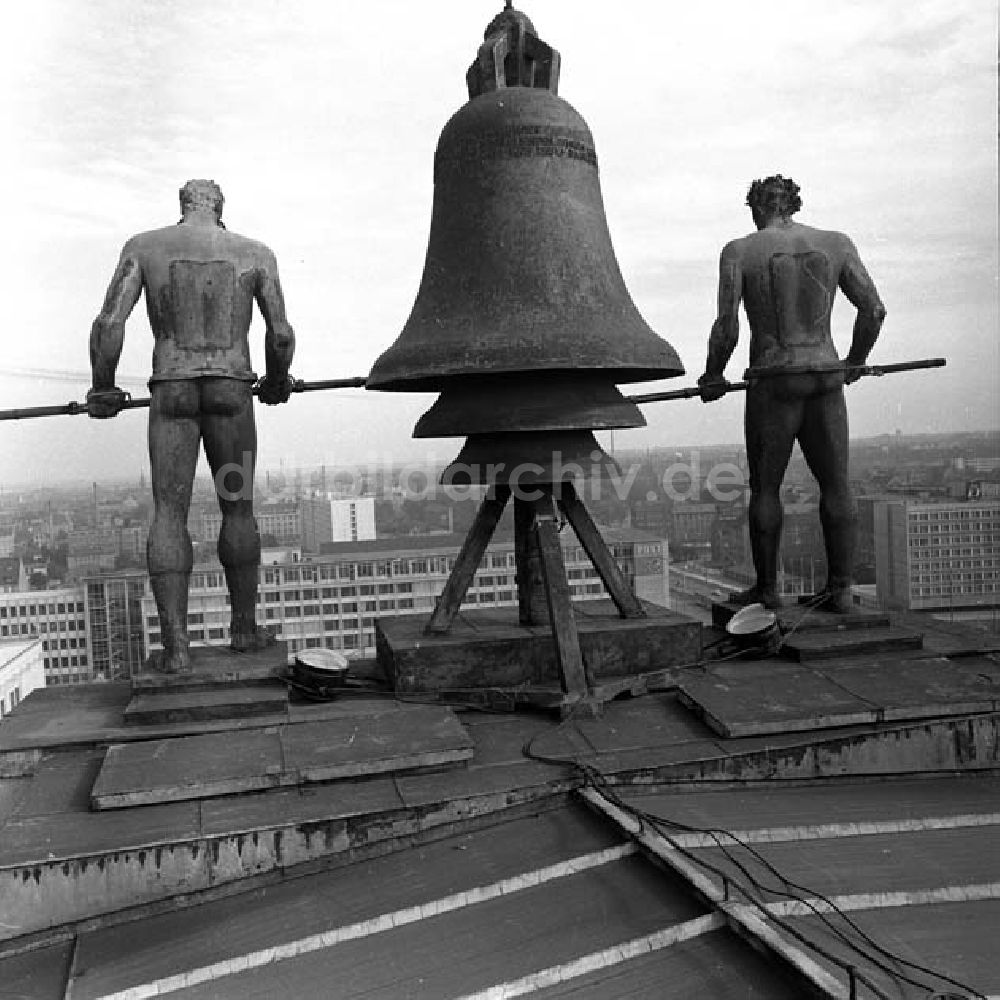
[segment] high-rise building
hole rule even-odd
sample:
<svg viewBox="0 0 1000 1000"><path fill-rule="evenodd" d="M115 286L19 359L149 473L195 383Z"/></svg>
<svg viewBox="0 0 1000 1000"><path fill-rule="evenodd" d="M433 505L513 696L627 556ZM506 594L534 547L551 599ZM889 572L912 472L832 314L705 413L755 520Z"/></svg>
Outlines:
<svg viewBox="0 0 1000 1000"><path fill-rule="evenodd" d="M345 496L332 493L315 493L300 499L300 510L302 533L301 545L305 552L319 553L323 545L332 543L366 541L376 538L375 513L375 498L364 496Z"/></svg>
<svg viewBox="0 0 1000 1000"><path fill-rule="evenodd" d="M1000 500L979 500L924 502L901 498L879 500L874 507L876 582L879 600L883 608L914 610L953 610L989 608L1000 605Z"/></svg>

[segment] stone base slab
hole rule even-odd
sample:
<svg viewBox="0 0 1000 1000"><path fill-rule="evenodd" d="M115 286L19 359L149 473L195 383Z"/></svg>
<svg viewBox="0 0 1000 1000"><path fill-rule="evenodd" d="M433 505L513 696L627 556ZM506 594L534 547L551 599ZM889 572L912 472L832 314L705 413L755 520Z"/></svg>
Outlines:
<svg viewBox="0 0 1000 1000"><path fill-rule="evenodd" d="M397 693L422 693L489 688L558 690L560 680L554 642L549 624L526 626L519 624L515 611L494 609L461 613L446 635L428 635L423 632L430 616L403 616L376 619L376 641L378 660ZM573 603L584 667L593 679L625 678L695 663L701 658L701 623L685 616L643 601L647 617L639 619L620 619L611 600Z"/></svg>

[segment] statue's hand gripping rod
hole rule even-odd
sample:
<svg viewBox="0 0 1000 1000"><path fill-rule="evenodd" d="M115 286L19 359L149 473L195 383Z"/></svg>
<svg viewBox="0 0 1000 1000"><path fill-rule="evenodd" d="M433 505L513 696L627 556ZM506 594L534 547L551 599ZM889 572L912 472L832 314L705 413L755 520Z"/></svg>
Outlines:
<svg viewBox="0 0 1000 1000"><path fill-rule="evenodd" d="M67 404L0 410L0 420L30 419L45 416L86 414L90 412L87 402L72 401ZM336 379L308 382L296 379L292 381L291 391L295 393L347 388L365 387L366 377L351 377L353 378ZM147 397L136 399L125 393L119 409L131 409L148 408L151 400ZM253 391L257 393L256 384Z"/></svg>
<svg viewBox="0 0 1000 1000"><path fill-rule="evenodd" d="M881 365L834 365L822 367L789 367L748 371L743 381L714 383L709 384L714 388L722 389L724 393L744 391L760 379L785 375L808 374L818 375L835 373L852 374L858 377L879 376L912 370L946 366L946 358L931 358L913 361ZM699 397L706 385L656 393L633 395L625 397L635 403L647 403Z"/></svg>

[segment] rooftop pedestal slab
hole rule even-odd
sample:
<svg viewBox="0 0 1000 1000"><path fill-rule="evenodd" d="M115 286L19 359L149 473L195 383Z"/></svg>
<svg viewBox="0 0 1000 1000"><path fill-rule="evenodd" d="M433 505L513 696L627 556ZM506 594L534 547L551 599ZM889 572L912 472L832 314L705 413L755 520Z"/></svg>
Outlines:
<svg viewBox="0 0 1000 1000"><path fill-rule="evenodd" d="M182 673L165 673L155 669L148 662L146 669L131 679L134 694L204 690L238 683L244 685L273 683L281 669L287 665L287 643L279 641L264 650L240 653L225 647L195 647L191 649L192 671Z"/></svg>
<svg viewBox="0 0 1000 1000"><path fill-rule="evenodd" d="M801 662L819 661L850 656L869 656L918 650L922 649L923 637L921 632L905 628L883 627L848 630L816 630L787 637L782 646L783 653Z"/></svg>
<svg viewBox="0 0 1000 1000"><path fill-rule="evenodd" d="M225 688L209 688L199 691L175 691L167 689L161 693L138 695L132 698L124 713L125 725L152 725L275 715L285 710L288 698L287 688L275 684L267 686L259 685L252 686L230 685Z"/></svg>
<svg viewBox="0 0 1000 1000"><path fill-rule="evenodd" d="M93 808L100 810L236 794L283 786L465 764L473 755L472 742L452 710L436 706L409 706L375 714L290 726L276 726L254 731L210 734L111 746L90 797Z"/></svg>
<svg viewBox="0 0 1000 1000"><path fill-rule="evenodd" d="M782 635L781 650L785 655L801 662L865 655L885 655L897 652L906 653L923 648L923 632L907 625L901 626L894 625L888 615L863 611L840 614L800 605L782 607L774 612ZM714 626L724 628L743 607L732 601L713 603L712 618Z"/></svg>
<svg viewBox="0 0 1000 1000"><path fill-rule="evenodd" d="M426 634L427 616L403 616L376 619L378 657L398 694L498 688L527 694L529 688L558 689L559 673L550 624L521 625L505 611L462 612L445 635ZM622 619L611 600L574 602L572 606L585 669L594 679L625 679L694 663L701 657L701 623L648 602L641 602L647 617Z"/></svg>
<svg viewBox="0 0 1000 1000"><path fill-rule="evenodd" d="M785 605L775 611L776 618L783 631L841 630L850 631L864 628L887 627L892 624L888 614L859 610L846 615L833 613L823 610L801 605ZM712 625L723 629L735 615L746 607L731 600L712 603Z"/></svg>
<svg viewBox="0 0 1000 1000"><path fill-rule="evenodd" d="M778 661L731 662L714 668L705 675L684 677L679 686L681 701L699 715L713 731L728 738L812 730L887 721L957 716L975 712L995 712L1000 705L1000 696L989 678L981 677L942 657L831 665L782 663Z"/></svg>

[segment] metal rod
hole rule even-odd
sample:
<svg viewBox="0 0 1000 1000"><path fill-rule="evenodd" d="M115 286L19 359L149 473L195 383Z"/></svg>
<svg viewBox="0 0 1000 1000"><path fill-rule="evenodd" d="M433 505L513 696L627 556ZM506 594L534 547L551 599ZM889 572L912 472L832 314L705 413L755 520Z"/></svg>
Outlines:
<svg viewBox="0 0 1000 1000"><path fill-rule="evenodd" d="M785 375L808 374L856 373L861 377L876 377L905 371L946 366L945 358L931 358L914 361L881 365L874 365L778 368L767 370L749 371L744 381L723 383L720 388L724 387L726 393L746 390L759 379ZM627 400L636 403L644 403L693 398L701 395L702 387L694 386L677 390L655 393L625 396Z"/></svg>
<svg viewBox="0 0 1000 1000"><path fill-rule="evenodd" d="M88 413L87 402L72 401L66 404L0 410L0 421L5 420L30 419L40 417L62 415L76 415ZM291 389L293 393L364 387L367 380L364 376L351 378L324 380L309 382L293 379ZM128 398L122 404L121 410L131 409L149 408L151 398L145 397L136 399ZM255 384L252 391L257 395L258 389Z"/></svg>
<svg viewBox="0 0 1000 1000"><path fill-rule="evenodd" d="M656 402L699 397L702 391L701 387L693 386L688 388L657 393L625 396L627 400L636 403ZM726 383L725 392L745 391L751 385L749 381Z"/></svg>

